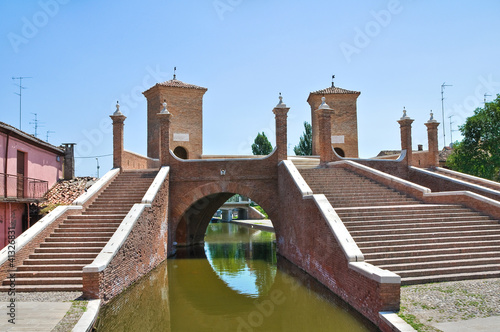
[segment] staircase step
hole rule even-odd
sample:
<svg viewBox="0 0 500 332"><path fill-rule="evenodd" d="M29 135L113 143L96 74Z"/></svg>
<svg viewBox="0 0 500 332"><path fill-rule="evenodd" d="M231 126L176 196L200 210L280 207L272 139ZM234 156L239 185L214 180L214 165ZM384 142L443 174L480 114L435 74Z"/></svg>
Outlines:
<svg viewBox="0 0 500 332"><path fill-rule="evenodd" d="M451 281L468 280L476 279L495 278L500 278L500 270L496 271L471 272L463 273L453 273L437 275L433 275L413 277L404 277L401 281L401 285L409 285L426 283L441 282Z"/></svg>
<svg viewBox="0 0 500 332"><path fill-rule="evenodd" d="M406 250L396 251L384 251L367 253L368 248L363 249L365 260L370 261L374 260L397 259L407 258L409 262L413 259L418 259L418 257L423 256L431 257L436 256L465 255L473 255L477 253L481 254L491 252L497 252L497 255L500 256L498 243L492 242L491 246L475 246L471 247L466 245L461 247L447 247L439 248Z"/></svg>
<svg viewBox="0 0 500 332"><path fill-rule="evenodd" d="M19 272L26 271L82 271L84 266L89 264L56 264L54 265L22 265L17 267L17 271Z"/></svg>
<svg viewBox="0 0 500 332"><path fill-rule="evenodd" d="M67 253L93 253L98 254L102 249L102 247L40 247L42 248L37 248L35 249L35 253L62 253L60 252Z"/></svg>
<svg viewBox="0 0 500 332"><path fill-rule="evenodd" d="M496 272L500 273L500 264L489 264L485 265L480 265L452 267L436 268L422 269L406 270L402 271L396 270L391 271L401 276L401 278L412 277L428 276L437 275L464 273L469 273L488 272Z"/></svg>
<svg viewBox="0 0 500 332"><path fill-rule="evenodd" d="M21 271L23 272L20 271L16 272L16 278L47 278L58 277L60 278L65 277L79 277L81 278L83 274L83 271Z"/></svg>
<svg viewBox="0 0 500 332"><path fill-rule="evenodd" d="M95 258L61 258L39 259L34 259L28 258L23 261L23 265L62 265L66 264L68 265L85 264L89 264L93 262Z"/></svg>
<svg viewBox="0 0 500 332"><path fill-rule="evenodd" d="M76 285L66 284L64 285L16 285L16 292L79 292L83 291L83 284ZM10 290L10 286L0 286L0 292L7 292Z"/></svg>
<svg viewBox="0 0 500 332"><path fill-rule="evenodd" d="M95 236L93 237L82 237L78 238L79 243L80 242L91 242L93 243L98 242L103 242L105 243L109 240L111 236ZM57 242L63 242L74 243L75 239L74 237L48 237L44 240L47 241L44 243Z"/></svg>
<svg viewBox="0 0 500 332"><path fill-rule="evenodd" d="M31 286L40 285L82 285L82 277L54 277L46 278L40 277L22 278L16 277L16 292L18 286L25 285L33 285ZM9 285L9 280L4 280L2 284L3 286Z"/></svg>
<svg viewBox="0 0 500 332"><path fill-rule="evenodd" d="M81 248L92 247L104 247L107 242L107 240L105 241L98 241L80 242L82 241L76 242L44 242L40 244L40 248L55 247L59 248L64 247L77 247Z"/></svg>
<svg viewBox="0 0 500 332"><path fill-rule="evenodd" d="M29 259L34 259L32 260L41 259L49 259L70 258L79 258L94 259L97 255L96 253L88 252L84 253L80 252L73 253L75 252L69 252L65 251L67 252L51 253L34 253L29 255Z"/></svg>
<svg viewBox="0 0 500 332"><path fill-rule="evenodd" d="M446 237L453 238L459 236L463 238L468 237L477 237L482 235L487 236L493 236L497 235L500 240L500 228L493 228L489 227L486 229L475 230L471 229L465 229L457 227L443 227L439 228L435 227L436 228L418 228L417 230L411 229L376 230L372 231L352 231L350 232L352 236L356 241L363 242L371 241L374 237L378 241L384 241L382 240L394 241L397 234L397 240L403 240L408 239L415 240L419 239L431 241L434 241L434 238L438 236L442 238Z"/></svg>
<svg viewBox="0 0 500 332"><path fill-rule="evenodd" d="M377 266L383 269L387 269L393 271L398 271L402 273L402 271L416 270L429 269L439 269L455 267L458 268L474 266L480 265L481 266L486 266L493 265L500 266L500 257L487 258L489 257L482 257L484 258L460 259L448 259L437 261L414 262L408 263L408 262L393 264L383 264Z"/></svg>

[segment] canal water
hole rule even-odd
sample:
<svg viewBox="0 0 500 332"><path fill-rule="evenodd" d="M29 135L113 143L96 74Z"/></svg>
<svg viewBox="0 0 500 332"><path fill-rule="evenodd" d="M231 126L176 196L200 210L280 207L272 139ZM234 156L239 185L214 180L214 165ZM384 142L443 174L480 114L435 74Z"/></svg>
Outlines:
<svg viewBox="0 0 500 332"><path fill-rule="evenodd" d="M175 258L167 260L101 309L96 331L238 331L244 332L261 331L377 331L373 325L311 277L280 256L276 256L275 234L234 224L216 223L208 226L204 245L186 250L179 250Z"/></svg>

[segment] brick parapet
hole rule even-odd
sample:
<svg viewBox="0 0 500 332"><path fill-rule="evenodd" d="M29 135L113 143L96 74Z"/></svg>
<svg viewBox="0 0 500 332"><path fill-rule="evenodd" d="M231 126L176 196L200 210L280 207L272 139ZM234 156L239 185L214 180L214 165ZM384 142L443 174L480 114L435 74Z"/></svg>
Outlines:
<svg viewBox="0 0 500 332"><path fill-rule="evenodd" d="M155 159L144 156L125 150L123 153L122 169L125 170L153 169L156 169L160 167L160 163L159 159Z"/></svg>
<svg viewBox="0 0 500 332"><path fill-rule="evenodd" d="M472 183L468 182L441 174L426 170L414 167L410 167L410 176L409 180L414 183L430 188L434 192L466 191L469 191L495 200L500 201L500 191L495 190Z"/></svg>
<svg viewBox="0 0 500 332"><path fill-rule="evenodd" d="M500 202L496 200L468 191L452 191L448 192L442 192L425 194L423 198L424 202L432 204L460 204L476 211L479 211L496 219L500 219Z"/></svg>

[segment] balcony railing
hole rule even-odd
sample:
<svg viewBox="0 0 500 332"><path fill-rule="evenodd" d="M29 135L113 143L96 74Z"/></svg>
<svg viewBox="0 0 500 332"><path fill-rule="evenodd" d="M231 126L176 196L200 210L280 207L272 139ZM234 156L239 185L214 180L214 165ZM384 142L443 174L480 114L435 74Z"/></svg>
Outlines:
<svg viewBox="0 0 500 332"><path fill-rule="evenodd" d="M42 198L48 190L48 182L43 180L26 177L15 175L10 174L0 173L0 198L36 199Z"/></svg>

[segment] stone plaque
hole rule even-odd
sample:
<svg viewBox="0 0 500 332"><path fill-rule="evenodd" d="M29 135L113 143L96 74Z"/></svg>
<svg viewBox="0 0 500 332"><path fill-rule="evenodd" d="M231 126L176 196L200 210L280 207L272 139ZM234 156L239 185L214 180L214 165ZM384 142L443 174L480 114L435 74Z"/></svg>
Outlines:
<svg viewBox="0 0 500 332"><path fill-rule="evenodd" d="M189 134L187 133L174 133L173 136L173 141L184 142L189 142Z"/></svg>
<svg viewBox="0 0 500 332"><path fill-rule="evenodd" d="M335 136L331 136L331 143L333 144L337 143L335 144L343 144L344 142L344 135L333 135Z"/></svg>

